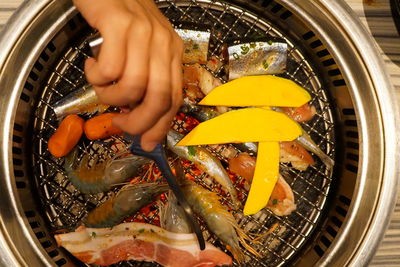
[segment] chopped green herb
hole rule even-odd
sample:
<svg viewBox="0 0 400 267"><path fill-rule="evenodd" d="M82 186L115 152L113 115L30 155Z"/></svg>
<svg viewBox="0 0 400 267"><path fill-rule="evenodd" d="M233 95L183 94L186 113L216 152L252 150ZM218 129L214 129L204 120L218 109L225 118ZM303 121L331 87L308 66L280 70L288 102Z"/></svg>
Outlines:
<svg viewBox="0 0 400 267"><path fill-rule="evenodd" d="M149 230L154 233L155 231L152 229Z"/></svg>
<svg viewBox="0 0 400 267"><path fill-rule="evenodd" d="M239 55L237 53L233 53L233 57L236 59L239 59Z"/></svg>
<svg viewBox="0 0 400 267"><path fill-rule="evenodd" d="M94 232L92 232L91 235L94 239L95 238L97 234Z"/></svg>
<svg viewBox="0 0 400 267"><path fill-rule="evenodd" d="M263 60L262 64L264 69L268 69L269 65L267 61L268 60Z"/></svg>
<svg viewBox="0 0 400 267"><path fill-rule="evenodd" d="M195 50L199 49L199 45L197 43L193 45L193 49Z"/></svg>
<svg viewBox="0 0 400 267"><path fill-rule="evenodd" d="M273 199L272 202L273 206L274 205L278 204L278 200L277 199Z"/></svg>
<svg viewBox="0 0 400 267"><path fill-rule="evenodd" d="M256 43L255 42L251 42L253 43L250 43L250 48L255 48L256 47Z"/></svg>
<svg viewBox="0 0 400 267"><path fill-rule="evenodd" d="M188 146L188 152L190 156L194 157L196 154L196 148L193 146Z"/></svg>
<svg viewBox="0 0 400 267"><path fill-rule="evenodd" d="M138 230L139 233L143 233L145 230L146 229L142 228Z"/></svg>
<svg viewBox="0 0 400 267"><path fill-rule="evenodd" d="M270 45L274 44L273 43L273 41L272 40L268 40L267 44L268 43Z"/></svg>
<svg viewBox="0 0 400 267"><path fill-rule="evenodd" d="M241 54L243 54L244 55L248 53L250 49L248 46L241 46L241 51L242 49Z"/></svg>

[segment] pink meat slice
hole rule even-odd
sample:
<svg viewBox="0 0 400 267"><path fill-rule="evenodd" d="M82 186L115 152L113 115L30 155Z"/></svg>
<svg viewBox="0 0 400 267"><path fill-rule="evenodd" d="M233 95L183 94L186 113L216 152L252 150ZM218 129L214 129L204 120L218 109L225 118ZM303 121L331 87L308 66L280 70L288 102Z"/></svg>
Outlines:
<svg viewBox="0 0 400 267"><path fill-rule="evenodd" d="M231 257L209 243L206 244L206 249L202 251L198 248L197 240L194 234L185 234L169 232L159 227L148 224L131 222L118 225L112 228L88 228L81 226L74 232L56 235L55 238L59 246L63 246L73 255L84 263L105 266L127 260L134 260L152 262L156 262L164 266L175 267L191 267L227 265L232 264Z"/></svg>

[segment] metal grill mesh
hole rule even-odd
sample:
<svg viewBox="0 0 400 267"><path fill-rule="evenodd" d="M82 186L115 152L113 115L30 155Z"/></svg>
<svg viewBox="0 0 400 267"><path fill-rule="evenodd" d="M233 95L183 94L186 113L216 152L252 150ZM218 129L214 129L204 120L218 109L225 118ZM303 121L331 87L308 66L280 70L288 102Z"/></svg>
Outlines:
<svg viewBox="0 0 400 267"><path fill-rule="evenodd" d="M71 230L78 225L88 212L113 193L90 195L82 194L71 185L63 170L63 159L57 159L51 156L47 149L47 141L57 128L57 122L50 105L69 92L82 86L86 83L83 70L83 62L88 56L88 46L86 41L76 43L60 57L59 63L51 75L37 105L35 116L33 144L33 157L35 181L48 222L54 232L61 229ZM309 91L312 96L312 104L317 108L317 115L310 121L302 125L318 145L329 155L334 156L334 146L333 123L329 102L318 78L306 59L289 39L263 19L255 16L247 11L220 1L205 1L175 2L167 0L158 3L163 12L172 22L187 21L198 24L204 24L212 28L212 42L211 55L218 57L221 47L228 39L250 37L254 35L266 35L272 38L284 38L289 46L287 71L283 76L292 79ZM325 203L331 181L331 172L315 157L317 163L305 172L298 171L282 163L281 172L294 191L297 208L290 216L279 217L266 209L254 216L244 216L240 213L234 214L240 225L245 231L253 233L264 233L274 225L278 226L259 244L252 244L264 257L263 259L254 258L251 254L246 253L251 259L250 264L254 266L279 266L287 263L306 241L315 227ZM104 157L113 153L110 149L92 141L84 140L79 145L81 152ZM196 177L197 182L210 189L215 190L219 187L209 182L205 174L196 175L188 168L186 171ZM206 234L209 241L224 249L222 245L210 234ZM227 160L221 154L220 148L211 150L226 164ZM157 215L157 209L151 217L142 216L145 221L151 223ZM149 264L130 261L127 266L145 266ZM216 77L223 78L222 68L213 73ZM239 193L246 197L246 192L242 187L236 186ZM176 123L175 127L184 127L183 123ZM235 185L242 183L240 178Z"/></svg>

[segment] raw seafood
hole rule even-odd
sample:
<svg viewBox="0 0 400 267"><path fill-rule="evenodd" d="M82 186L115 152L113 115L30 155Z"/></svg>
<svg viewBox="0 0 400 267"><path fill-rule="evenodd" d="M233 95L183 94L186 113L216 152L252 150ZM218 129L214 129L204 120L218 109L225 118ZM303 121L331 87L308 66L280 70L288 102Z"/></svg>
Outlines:
<svg viewBox="0 0 400 267"><path fill-rule="evenodd" d="M294 141L288 141L284 142L280 142L280 161L283 162L290 162L294 168L295 168L302 171L306 170L310 165L314 165L315 163L314 159L312 157L303 146L301 146L298 142Z"/></svg>
<svg viewBox="0 0 400 267"><path fill-rule="evenodd" d="M290 215L296 208L296 206L292 189L290 187L280 174L279 178L271 195L271 197L266 207L272 211L275 215L282 216Z"/></svg>
<svg viewBox="0 0 400 267"><path fill-rule="evenodd" d="M184 45L183 62L184 64L189 63L196 63L205 64L207 60L209 42L210 36L210 32L185 29L175 29L176 33L180 36L183 41Z"/></svg>
<svg viewBox="0 0 400 267"><path fill-rule="evenodd" d="M236 208L241 207L241 203L237 198L237 194L235 189L228 175L218 159L209 152L205 148L197 147L175 146L184 136L177 132L170 130L167 136L167 145L169 149L177 155L183 158L191 161L195 163L201 170L205 172L213 178L225 188L229 193Z"/></svg>
<svg viewBox="0 0 400 267"><path fill-rule="evenodd" d="M99 228L104 227L111 227L116 225L129 215L135 213L145 206L155 201L158 196L168 190L168 185L162 184L144 183L146 184L130 184L122 188L117 194L101 204L89 213L85 220L85 225L89 227Z"/></svg>
<svg viewBox="0 0 400 267"><path fill-rule="evenodd" d="M227 255L209 243L206 243L206 248L202 252L199 248L195 234L173 233L153 225L142 223L132 223L123 223L110 228L88 228L81 226L74 232L63 234L55 235L57 244L67 249L70 253L83 262L87 264L96 264L101 266L105 266L126 260L135 260L152 262L156 262L164 266L173 267L192 267L224 265L228 265L232 264L232 259Z"/></svg>
<svg viewBox="0 0 400 267"><path fill-rule="evenodd" d="M228 47L229 59L229 81L243 76L267 74L277 74L282 73L286 70L287 54L287 43L283 42L274 42L271 41L267 42L254 42L238 44Z"/></svg>
<svg viewBox="0 0 400 267"><path fill-rule="evenodd" d="M78 154L78 150L74 149L65 159L64 167L67 175L72 184L80 191L83 193L92 194L109 191L112 187L112 186L126 181L129 178L137 174L141 166L151 161L148 159L143 157L131 155L132 156L117 159L115 158L95 165L89 168L88 166L89 156L87 153L75 167Z"/></svg>
<svg viewBox="0 0 400 267"><path fill-rule="evenodd" d="M72 114L101 113L105 111L109 106L100 103L95 91L91 85L87 85L76 90L72 92L58 101L52 105L57 118L57 120L67 115Z"/></svg>
<svg viewBox="0 0 400 267"><path fill-rule="evenodd" d="M297 140L304 148L318 156L325 165L330 169L332 169L334 164L334 160L323 152L320 148L311 138L307 133L303 130L302 134Z"/></svg>
<svg viewBox="0 0 400 267"><path fill-rule="evenodd" d="M199 98L210 93L214 88L221 85L223 83L219 79L215 78L212 74L200 65L196 63L196 64L184 66L183 69L183 87L186 88L194 87L199 88L204 95L200 95Z"/></svg>
<svg viewBox="0 0 400 267"><path fill-rule="evenodd" d="M169 201L163 205L160 211L160 224L162 228L168 231L176 233L189 233L193 232L191 229L190 225L187 220L183 209L178 203L176 196L174 195L172 191L169 191L167 199Z"/></svg>
<svg viewBox="0 0 400 267"><path fill-rule="evenodd" d="M293 191L280 174L278 180L272 192L268 203L266 207L270 209L275 215L281 216L290 215L296 208ZM243 177L247 179L251 177L250 182L253 177L254 171L255 170L256 158L252 157L246 153L240 153L237 157L230 160L229 165L230 170L238 175Z"/></svg>
<svg viewBox="0 0 400 267"><path fill-rule="evenodd" d="M232 253L235 259L240 263L245 262L245 256L240 247L239 242L250 252L259 258L261 256L256 250L246 243L245 239L250 239L239 226L232 215L225 207L220 204L218 195L215 193L207 190L190 180L184 178L183 170L177 167L177 177L181 179L182 190L188 202L192 208L205 222L209 230L215 234L226 246L228 250Z"/></svg>
<svg viewBox="0 0 400 267"><path fill-rule="evenodd" d="M308 103L305 104L299 107L281 107L282 111L290 117L297 122L304 122L308 121L312 119L316 113L316 108Z"/></svg>
<svg viewBox="0 0 400 267"><path fill-rule="evenodd" d="M250 183L252 181L256 164L256 160L255 158L250 156L249 154L244 152L245 153L240 153L237 157L229 159L229 168L231 171L244 178Z"/></svg>

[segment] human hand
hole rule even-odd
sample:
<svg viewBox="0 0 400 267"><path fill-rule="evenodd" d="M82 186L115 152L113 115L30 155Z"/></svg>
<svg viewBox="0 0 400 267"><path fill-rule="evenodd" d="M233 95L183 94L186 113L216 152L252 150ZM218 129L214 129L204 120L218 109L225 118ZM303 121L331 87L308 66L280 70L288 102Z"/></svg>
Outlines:
<svg viewBox="0 0 400 267"><path fill-rule="evenodd" d="M75 5L91 26L99 31L104 40L99 54L98 59L90 58L85 62L85 71L88 82L93 85L101 102L111 105L122 107L128 105L132 108L113 119L113 124L126 132L132 134L141 134L141 145L144 150L150 151L163 139L170 127L171 122L182 102L182 62L183 44L181 39L175 32L168 21L161 13L152 0L73 0Z"/></svg>

